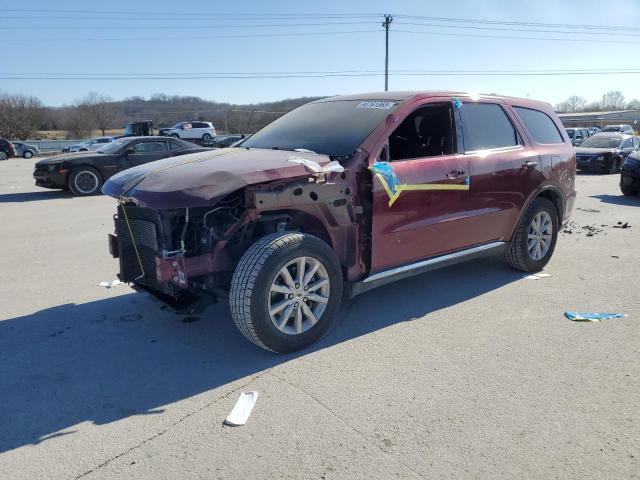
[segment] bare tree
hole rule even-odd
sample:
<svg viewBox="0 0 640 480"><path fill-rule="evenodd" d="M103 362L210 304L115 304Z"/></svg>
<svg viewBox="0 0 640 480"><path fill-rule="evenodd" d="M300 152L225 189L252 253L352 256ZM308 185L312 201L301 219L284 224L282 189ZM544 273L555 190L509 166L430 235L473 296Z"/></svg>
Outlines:
<svg viewBox="0 0 640 480"><path fill-rule="evenodd" d="M4 94L0 96L0 136L11 139L26 139L35 131L42 117L43 111L42 103L37 97L25 95L18 95Z"/></svg>
<svg viewBox="0 0 640 480"><path fill-rule="evenodd" d="M92 130L91 123L91 114L88 108L85 106L79 105L81 106L73 106L64 108L61 112L62 122L61 120L62 125L67 132L67 136L74 139L85 138L91 135Z"/></svg>
<svg viewBox="0 0 640 480"><path fill-rule="evenodd" d="M603 103L602 110L607 111L619 110L624 109L625 105L625 98L621 91L609 91L604 95L603 99Z"/></svg>
<svg viewBox="0 0 640 480"><path fill-rule="evenodd" d="M108 128L112 127L116 116L115 111L111 104L114 100L111 97L99 94L96 92L90 92L80 102L79 106L86 108L96 128L101 130L103 137Z"/></svg>
<svg viewBox="0 0 640 480"><path fill-rule="evenodd" d="M635 110L640 109L640 100L634 98L630 101L627 104L626 108L632 110L632 109Z"/></svg>

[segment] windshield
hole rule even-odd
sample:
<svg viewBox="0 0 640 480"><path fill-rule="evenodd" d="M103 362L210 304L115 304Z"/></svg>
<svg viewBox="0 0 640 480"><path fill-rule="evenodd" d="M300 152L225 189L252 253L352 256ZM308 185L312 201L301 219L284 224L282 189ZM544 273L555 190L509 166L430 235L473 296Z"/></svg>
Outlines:
<svg viewBox="0 0 640 480"><path fill-rule="evenodd" d="M593 148L616 148L620 145L621 141L620 139L616 137L598 136L590 137L581 143L580 147Z"/></svg>
<svg viewBox="0 0 640 480"><path fill-rule="evenodd" d="M574 132L576 132L572 129L566 129L566 131L570 139L571 137L571 140L574 136Z"/></svg>
<svg viewBox="0 0 640 480"><path fill-rule="evenodd" d="M106 144L98 149L97 148L97 152L104 153L114 153L124 146L130 140L125 138L120 138L122 139L117 139L111 142Z"/></svg>
<svg viewBox="0 0 640 480"><path fill-rule="evenodd" d="M251 136L242 143L242 147L286 150L305 149L321 154L336 156L342 156L352 154L364 140L393 110L397 103L388 101L341 100L306 104L284 115Z"/></svg>

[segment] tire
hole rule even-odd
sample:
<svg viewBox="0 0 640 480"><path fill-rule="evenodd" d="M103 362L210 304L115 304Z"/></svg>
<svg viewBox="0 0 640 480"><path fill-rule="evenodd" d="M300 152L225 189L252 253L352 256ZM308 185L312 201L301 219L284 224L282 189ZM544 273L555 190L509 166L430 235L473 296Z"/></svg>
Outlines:
<svg viewBox="0 0 640 480"><path fill-rule="evenodd" d="M99 172L95 168L82 166L73 170L68 179L68 186L73 195L78 196L89 196L99 194L103 181Z"/></svg>
<svg viewBox="0 0 640 480"><path fill-rule="evenodd" d="M629 187L621 186L621 191L623 195L628 196L637 196L640 192Z"/></svg>
<svg viewBox="0 0 640 480"><path fill-rule="evenodd" d="M506 260L514 269L526 272L534 272L542 270L552 256L558 236L558 216L554 204L548 199L541 197L537 197L527 208L512 238L506 254ZM547 239L546 250L542 256L538 257L538 253L543 253L545 243L540 240L531 239L533 243L533 252L530 251L529 234L536 235L534 219L548 219L550 222L551 233L543 234L542 237L551 236ZM538 243L540 246L540 251L535 250Z"/></svg>
<svg viewBox="0 0 640 480"><path fill-rule="evenodd" d="M210 134L207 133L202 136L202 140L205 142L207 142L211 141L212 137Z"/></svg>
<svg viewBox="0 0 640 480"><path fill-rule="evenodd" d="M8 155L4 152L0 151L0 161L5 160L9 159L8 158Z"/></svg>
<svg viewBox="0 0 640 480"><path fill-rule="evenodd" d="M25 150L27 151L23 152L23 158L28 159L32 158L33 156L33 152L29 150Z"/></svg>
<svg viewBox="0 0 640 480"><path fill-rule="evenodd" d="M170 135L172 138L180 138L178 134L176 133L174 133Z"/></svg>
<svg viewBox="0 0 640 480"><path fill-rule="evenodd" d="M232 278L229 299L231 314L236 326L247 339L262 348L278 353L288 353L307 347L323 336L335 321L342 295L343 283L341 267L333 251L325 242L311 235L294 232L283 232L268 235L254 243L245 253L238 264ZM306 285L325 285L307 291L297 278L300 257L305 257L303 271L312 275L307 281ZM282 275L285 268L290 276L289 280L292 288L288 287ZM274 313L273 318L268 310L287 304ZM317 322L312 322L306 312L310 312ZM317 302L311 297L323 298L323 302Z"/></svg>

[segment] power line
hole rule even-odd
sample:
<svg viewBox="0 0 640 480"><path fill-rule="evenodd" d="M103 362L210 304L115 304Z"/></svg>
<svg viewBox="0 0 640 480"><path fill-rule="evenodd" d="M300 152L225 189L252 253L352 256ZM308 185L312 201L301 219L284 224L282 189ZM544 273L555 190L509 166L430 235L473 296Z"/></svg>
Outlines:
<svg viewBox="0 0 640 480"><path fill-rule="evenodd" d="M546 30L536 29L512 28L478 27L480 26L466 25L461 26L455 25L447 25L428 23L421 23L400 21L398 24L402 25L423 26L441 28L469 29L478 30L486 30L499 32L502 31L511 32L509 31L520 32L543 33L572 34L575 34L579 32L567 30ZM634 37L640 36L640 34L626 33L596 32L586 32L585 35L594 35Z"/></svg>
<svg viewBox="0 0 640 480"><path fill-rule="evenodd" d="M501 39L524 40L550 41L588 43L600 43L623 44L628 44L632 45L636 44L640 44L640 41L605 40L601 39L584 39L568 38L546 37L518 36L488 35L463 33L435 32L422 31L400 30L395 30L395 32L403 33L427 35L453 36L460 37L487 38Z"/></svg>
<svg viewBox="0 0 640 480"><path fill-rule="evenodd" d="M473 23L498 25L551 27L562 28L587 29L602 30L619 30L640 31L639 27L628 27L617 25L592 25L578 24L556 23L530 22L510 21L479 19L474 19L450 17L416 16L417 15L395 15L399 18L420 19L424 20L450 22L461 23Z"/></svg>
<svg viewBox="0 0 640 480"><path fill-rule="evenodd" d="M384 76L386 72L378 71L345 71L343 72L325 72L307 73L293 72L277 74L254 73L234 74L209 74L205 75L183 74L177 74L170 76L83 76L61 76L62 74L48 74L48 76L31 74L0 74L0 79L7 80L111 80L121 81L126 80L201 80L224 79L284 79L307 78L352 77L373 77ZM419 71L413 70L389 72L391 76L565 76L598 75L635 75L640 74L640 69L578 69L576 70L444 70Z"/></svg>
<svg viewBox="0 0 640 480"><path fill-rule="evenodd" d="M128 29L135 28L136 30L143 29L212 29L212 25L180 25L134 26L72 26L36 26L26 25L28 26L2 27L2 30L23 30L27 29L66 30L109 30ZM324 26L347 25L372 25L372 21L351 21L349 22L296 23L294 24L289 23L271 24L246 24L242 25L236 24L230 25L220 24L216 24L215 29L238 28L259 28L282 27L296 28L308 26Z"/></svg>
<svg viewBox="0 0 640 480"><path fill-rule="evenodd" d="M168 37L170 36L157 37L129 37L107 38L29 38L21 39L11 38L2 40L3 43L12 42L24 43L25 42L47 42L70 41L76 42L83 41L137 41L184 40L210 39L223 38L245 38L268 37L285 37L308 36L320 36L349 34L372 33L378 33L379 30L354 30L350 31L312 32L282 33L243 34L219 35L178 36Z"/></svg>

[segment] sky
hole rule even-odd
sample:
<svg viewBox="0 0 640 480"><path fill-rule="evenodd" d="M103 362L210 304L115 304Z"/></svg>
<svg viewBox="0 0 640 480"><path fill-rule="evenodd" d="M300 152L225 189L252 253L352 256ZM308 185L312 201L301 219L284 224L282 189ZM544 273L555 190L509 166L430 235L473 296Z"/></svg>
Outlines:
<svg viewBox="0 0 640 480"><path fill-rule="evenodd" d="M196 96L221 102L256 103L303 96L320 96L384 90L385 33L381 25L385 12L395 16L390 29L389 90L459 90L535 98L554 104L576 94L595 102L608 90L620 90L628 100L639 96L640 66L636 66L640 32L640 2L636 0L556 1L470 0L342 1L245 0L241 2L155 0L151 2L70 0L53 2L44 0L0 1L0 92L32 94L51 106L70 104L92 90L119 100L131 96L148 97L155 93ZM634 68L636 73L616 73L605 75L481 75L477 72L597 70ZM269 72L316 72L297 74L297 78L187 78L193 77L247 74L262 76ZM544 23L529 26L509 22Z"/></svg>

